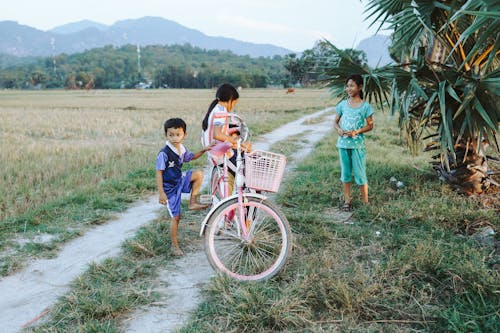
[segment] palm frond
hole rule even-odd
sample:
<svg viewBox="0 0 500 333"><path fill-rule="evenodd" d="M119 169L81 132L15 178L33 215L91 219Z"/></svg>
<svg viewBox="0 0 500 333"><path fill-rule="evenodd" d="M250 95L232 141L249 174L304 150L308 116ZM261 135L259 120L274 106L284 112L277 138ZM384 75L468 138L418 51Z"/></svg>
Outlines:
<svg viewBox="0 0 500 333"><path fill-rule="evenodd" d="M368 2L365 12L367 15L366 20L371 19L372 23L371 22L370 27L374 25L375 23L380 22L379 29L394 15L400 12L409 5L410 1L406 0L372 0Z"/></svg>
<svg viewBox="0 0 500 333"><path fill-rule="evenodd" d="M478 57L487 58L483 55L493 55L488 58L488 68L491 63L498 49L497 41L500 34L500 1L489 1L469 0L462 7L453 14L448 22L441 27L441 31L453 30L459 35L453 48L454 51L465 45L466 54L459 68L468 67L469 63L475 61Z"/></svg>
<svg viewBox="0 0 500 333"><path fill-rule="evenodd" d="M448 167L456 158L455 147L464 142L478 141L481 137L487 137L494 143L500 119L500 73L499 69L500 1L467 0L370 0L365 11L372 23L389 24L393 30L391 53L399 56L401 64L372 69L356 65L340 50L331 45L340 60L327 70L326 85L339 96L344 94L345 78L352 73L360 73L364 79L364 91L367 99L381 106L388 105L392 114L399 114L399 126L406 132L409 141L418 142L429 133L435 134L433 146L441 151L441 162Z"/></svg>
<svg viewBox="0 0 500 333"><path fill-rule="evenodd" d="M336 65L329 68L325 69L322 81L326 87L329 87L333 96L337 97L341 97L345 96L345 79L350 75L356 73L362 75L364 82L364 86L363 90L367 100L371 103L373 102L380 106L389 105L389 95L394 74L391 66L387 66L375 69L371 69L359 64L347 53L339 49L329 41L325 41L325 46L329 47L331 51L338 59Z"/></svg>

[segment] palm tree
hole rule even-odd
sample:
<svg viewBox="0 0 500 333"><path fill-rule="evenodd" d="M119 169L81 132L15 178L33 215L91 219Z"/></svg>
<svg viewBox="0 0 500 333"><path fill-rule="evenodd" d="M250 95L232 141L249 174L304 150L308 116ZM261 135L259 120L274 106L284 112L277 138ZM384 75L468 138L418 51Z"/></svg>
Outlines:
<svg viewBox="0 0 500 333"><path fill-rule="evenodd" d="M338 57L337 66L326 69L323 74L326 82L334 94L343 94L344 78L353 73L361 73L364 79L364 90L368 100L382 106L389 106L392 114L399 114L399 124L406 136L410 147L417 147L421 142L426 142L425 150L439 150L433 165L439 175L462 192L470 195L484 192L491 184L500 185L490 176L495 172L488 169L488 161L494 159L485 152L486 146L491 145L499 150L497 135L500 118L500 72L499 68L500 0L368 0L367 7L368 18L392 30L391 55L397 64L374 69L360 66L344 52L325 40Z"/></svg>

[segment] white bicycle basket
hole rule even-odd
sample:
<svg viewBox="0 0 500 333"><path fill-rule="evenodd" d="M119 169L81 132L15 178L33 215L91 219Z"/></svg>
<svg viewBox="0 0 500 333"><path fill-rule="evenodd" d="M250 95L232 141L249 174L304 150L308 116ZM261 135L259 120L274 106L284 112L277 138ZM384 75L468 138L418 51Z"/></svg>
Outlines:
<svg viewBox="0 0 500 333"><path fill-rule="evenodd" d="M273 192L278 192L282 179L287 161L285 155L257 150L245 155L245 182L247 187L260 191Z"/></svg>

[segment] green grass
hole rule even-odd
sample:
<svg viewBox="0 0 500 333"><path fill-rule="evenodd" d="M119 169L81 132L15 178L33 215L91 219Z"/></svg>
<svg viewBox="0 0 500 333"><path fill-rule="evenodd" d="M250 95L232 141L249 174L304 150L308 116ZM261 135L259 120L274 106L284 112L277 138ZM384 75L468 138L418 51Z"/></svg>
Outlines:
<svg viewBox="0 0 500 333"><path fill-rule="evenodd" d="M498 273L499 258L490 245L482 245L466 232L475 221L486 221L498 229L500 218L494 209L484 207L479 199L459 196L438 181L427 164L429 156L410 157L392 128L392 121L379 115L374 132L367 135L368 151L368 176L370 187L370 206L363 206L359 200L359 190L353 189L355 212L349 219L335 209L343 202L339 177L340 172L334 136L324 139L306 160L302 162L283 186L277 200L289 219L295 236L294 251L285 270L274 279L260 283L239 283L224 277L214 278L206 288L204 299L181 332L336 332L492 332L500 330L498 293L500 285ZM121 331L123 315L140 305L153 302L157 296L151 291L156 271L170 260L168 227L166 223L154 222L140 230L135 237L124 244L122 256L91 267L85 274L74 282L71 292L58 302L45 324L33 330L39 332L93 331L112 332ZM198 239L196 221L203 217L190 211L180 230L180 240L184 247L192 248ZM390 181L391 176L405 182L405 187L397 190Z"/></svg>
<svg viewBox="0 0 500 333"><path fill-rule="evenodd" d="M35 208L20 216L4 219L2 228L11 231L0 233L0 240L3 248L8 247L15 249L15 253L5 256L0 265L0 275L6 275L18 269L29 257L54 256L59 245L79 235L89 226L104 223L115 213L123 210L131 203L137 200L146 193L151 193L154 189L154 185L151 181L154 177L154 169L130 172L124 179L113 179L103 182L100 186L84 192L76 191L70 195L53 201ZM27 242L21 245L11 239L13 231L16 234L35 235L39 233L51 234L56 236L52 241L46 244L41 244L33 242ZM68 226L73 226L69 230Z"/></svg>
<svg viewBox="0 0 500 333"><path fill-rule="evenodd" d="M118 316L125 311L133 309L140 305L148 303L155 299L155 295L150 291L151 283L144 278L152 276L153 261L149 260L135 261L124 258L106 259L102 264L91 264L85 274L73 281L70 292L61 298L51 311L51 321L32 330L37 332L118 332L117 323Z"/></svg>
<svg viewBox="0 0 500 333"><path fill-rule="evenodd" d="M32 332L122 332L122 322L124 314L132 311L142 305L146 305L158 300L159 296L155 291L155 283L154 279L159 269L174 259L171 253L169 230L169 218L163 213L160 218L139 229L134 237L125 241L122 246L122 252L119 257L105 259L102 263L91 263L86 271L72 282L68 293L61 297L52 308L43 324L26 330ZM182 219L182 226L179 231L179 240L183 249L190 250L199 245L198 228L203 212L194 212ZM188 208L183 206L184 212Z"/></svg>
<svg viewBox="0 0 500 333"><path fill-rule="evenodd" d="M0 246L0 276L8 275L23 267L28 259L54 256L63 243L81 234L90 226L106 222L115 213L123 210L141 197L152 194L155 190L154 161L156 154L163 144L162 123L170 117L182 117L188 124L186 146L195 151L200 148L200 123L215 92L211 90L184 90L118 91L98 91L90 94L82 91L12 91L0 92L2 100L0 130L4 135L5 143L0 151L0 178L4 186L0 188ZM294 96L286 96L281 89L246 89L237 108L252 130L254 136L267 132L281 125L327 106L321 90L303 89ZM35 242L34 238L41 234L54 236L49 243ZM186 168L201 168L207 160L203 157L186 166ZM26 128L24 120L30 118L30 126Z"/></svg>
<svg viewBox="0 0 500 333"><path fill-rule="evenodd" d="M384 132L392 122L379 117L375 131L367 135L368 149L368 174L371 204L363 207L358 198L354 201L356 209L348 224L344 222L344 215L335 214L335 209L342 201L340 174L334 136L326 138L308 159L299 166L294 177L286 183L278 201L285 210L296 237L294 253L285 271L273 280L258 284L236 284L225 279L216 279L206 291L205 298L190 322L181 332L217 331L258 332L272 331L343 332L450 332L491 332L500 330L498 293L500 285L498 270L498 254L492 255L493 247L481 245L465 233L468 225L480 219L488 221L498 230L500 218L494 209L484 208L478 199L459 196L438 181L427 164L428 156L410 157L408 153L393 136ZM406 183L403 189L397 190L389 183L392 176ZM353 194L359 197L359 191L355 189Z"/></svg>

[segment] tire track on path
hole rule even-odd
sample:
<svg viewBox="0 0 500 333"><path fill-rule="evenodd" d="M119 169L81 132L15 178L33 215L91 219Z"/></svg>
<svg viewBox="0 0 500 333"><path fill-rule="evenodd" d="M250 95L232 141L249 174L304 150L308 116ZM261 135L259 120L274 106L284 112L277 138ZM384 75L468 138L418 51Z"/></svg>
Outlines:
<svg viewBox="0 0 500 333"><path fill-rule="evenodd" d="M201 238L199 250L187 253L181 258L174 261L159 273L156 290L161 296L160 301L151 306L142 307L133 313L125 320L126 326L125 331L129 333L138 333L142 332L155 333L173 332L181 328L187 321L191 313L202 300L201 291L215 273L212 269L201 246ZM295 163L311 152L315 144L332 129L333 115L329 115L319 124L303 124L308 120L322 115L333 110L329 108L313 114L306 116L285 125L263 136L252 142L254 149L267 150L275 143L285 139L289 136L304 133L301 147L293 153L293 161L287 168L293 168Z"/></svg>
<svg viewBox="0 0 500 333"><path fill-rule="evenodd" d="M109 257L117 256L120 252L122 242L134 235L138 228L157 218L161 208L155 195L137 203L111 221L87 231L84 235L73 240L64 245L55 258L36 260L15 274L0 279L0 326L3 333L20 332L23 327L34 324L47 313L52 304L69 290L70 282L83 273L92 262L100 262ZM165 290L159 290L171 301L159 306L144 308L134 313L126 323L128 332L168 332L182 326L188 318L189 314L199 303L201 287L209 280L213 273L204 253L201 249L176 260L159 274L159 280L166 286ZM332 109L328 108L287 124L255 140L254 149L268 150L271 145L289 136L304 133L303 146L295 152L294 159L298 160L311 151L314 144L331 130L331 115L325 118L321 124L303 124L307 120L329 113ZM194 273L200 273L199 277ZM180 303L183 307L179 308Z"/></svg>

